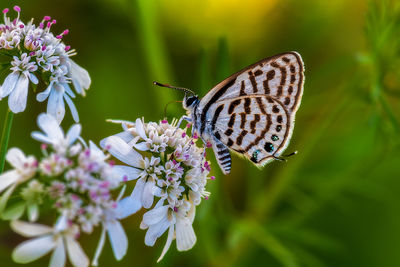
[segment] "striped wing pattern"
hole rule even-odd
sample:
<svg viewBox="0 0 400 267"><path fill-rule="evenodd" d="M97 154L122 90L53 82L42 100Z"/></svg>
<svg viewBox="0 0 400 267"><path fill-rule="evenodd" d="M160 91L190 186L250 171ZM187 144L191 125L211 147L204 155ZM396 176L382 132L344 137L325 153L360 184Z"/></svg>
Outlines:
<svg viewBox="0 0 400 267"><path fill-rule="evenodd" d="M217 160L224 173L229 173L231 164L230 154L226 152L226 147L248 158L258 166L264 165L283 152L289 143L294 125L295 114L300 104L303 91L304 69L300 55L295 52L288 52L260 61L229 77L213 88L201 101L196 115L200 120L200 134L210 136Z"/></svg>

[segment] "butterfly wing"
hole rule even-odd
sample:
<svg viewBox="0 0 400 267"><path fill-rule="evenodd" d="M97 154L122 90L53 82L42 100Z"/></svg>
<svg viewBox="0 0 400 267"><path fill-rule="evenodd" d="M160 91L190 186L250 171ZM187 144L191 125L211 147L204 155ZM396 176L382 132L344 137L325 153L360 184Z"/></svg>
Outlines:
<svg viewBox="0 0 400 267"><path fill-rule="evenodd" d="M212 119L211 134L216 141L216 145L220 142L230 149L246 157L258 166L262 166L272 160L274 156L278 156L288 145L291 133L293 128L289 113L281 102L269 96L263 95L250 95L248 96L243 96L232 99L227 99L219 101L210 108L210 112L214 114ZM217 147L216 154L218 162L222 168L226 169L231 166L226 161L226 153L222 153L223 147Z"/></svg>
<svg viewBox="0 0 400 267"><path fill-rule="evenodd" d="M198 108L198 114L200 122L200 134L207 134L211 136L211 140L218 140L226 146L235 151L244 155L259 166L264 165L282 152L288 145L293 130L295 114L300 104L303 92L304 72L303 62L300 55L295 52L288 52L262 60L232 75L214 87L201 101ZM218 160L217 150L216 155Z"/></svg>

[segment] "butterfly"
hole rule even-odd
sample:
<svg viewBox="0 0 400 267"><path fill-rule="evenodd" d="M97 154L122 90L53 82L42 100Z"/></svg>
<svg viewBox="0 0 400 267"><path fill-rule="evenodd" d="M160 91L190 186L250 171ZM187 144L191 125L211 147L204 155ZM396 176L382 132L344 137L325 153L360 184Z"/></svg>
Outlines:
<svg viewBox="0 0 400 267"><path fill-rule="evenodd" d="M260 168L278 157L287 147L291 138L294 126L296 112L300 105L303 93L304 75L304 66L300 54L296 52L287 52L264 59L237 72L216 85L201 99L192 91L186 88L175 87L154 82L157 85L186 91L182 106L187 112L187 116L183 116L178 123L178 126L183 119L193 124L192 132L199 135L204 142L211 144L218 163L224 174L228 174L231 169L231 158L230 151L236 152L250 160Z"/></svg>

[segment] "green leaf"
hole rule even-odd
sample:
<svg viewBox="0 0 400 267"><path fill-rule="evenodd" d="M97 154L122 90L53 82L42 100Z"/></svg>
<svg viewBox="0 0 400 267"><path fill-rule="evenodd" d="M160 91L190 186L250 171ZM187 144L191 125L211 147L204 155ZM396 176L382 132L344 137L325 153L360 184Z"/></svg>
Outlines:
<svg viewBox="0 0 400 267"><path fill-rule="evenodd" d="M15 220L20 218L23 214L26 206L25 202L21 202L23 201L16 203L10 207L2 213L1 218L4 220Z"/></svg>
<svg viewBox="0 0 400 267"><path fill-rule="evenodd" d="M2 194L0 198L0 216L2 216L2 213L5 208L7 204L8 200L13 192L16 186L15 184L11 186L10 186L5 193Z"/></svg>

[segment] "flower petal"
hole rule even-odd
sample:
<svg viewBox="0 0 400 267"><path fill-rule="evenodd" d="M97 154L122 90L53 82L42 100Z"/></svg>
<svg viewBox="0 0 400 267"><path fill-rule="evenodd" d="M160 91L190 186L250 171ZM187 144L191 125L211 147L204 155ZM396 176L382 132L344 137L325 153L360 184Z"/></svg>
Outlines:
<svg viewBox="0 0 400 267"><path fill-rule="evenodd" d="M57 121L52 115L41 113L38 117L38 125L47 136L52 140L59 140L64 138L64 134Z"/></svg>
<svg viewBox="0 0 400 267"><path fill-rule="evenodd" d="M148 182L146 182L142 195L142 203L143 207L147 209L151 207L153 203L154 198L154 194L155 180L150 178Z"/></svg>
<svg viewBox="0 0 400 267"><path fill-rule="evenodd" d="M65 94L64 93L64 98L66 102L69 107L73 118L75 122L79 122L79 115L75 106L73 102L69 96Z"/></svg>
<svg viewBox="0 0 400 267"><path fill-rule="evenodd" d="M117 260L121 260L125 255L127 251L128 245L128 240L124 230L120 222L118 221L110 221L106 224L108 236L114 253L114 255Z"/></svg>
<svg viewBox="0 0 400 267"><path fill-rule="evenodd" d="M131 195L125 198L118 202L117 209L116 207L117 218L122 219L127 217L137 212L142 206L141 197L145 183L145 179L139 179L136 183L135 187Z"/></svg>
<svg viewBox="0 0 400 267"><path fill-rule="evenodd" d="M53 230L53 228L45 225L32 223L23 222L23 221L16 220L11 222L10 225L13 231L25 237L33 237L51 233Z"/></svg>
<svg viewBox="0 0 400 267"><path fill-rule="evenodd" d="M134 137L129 131L125 131L114 135L112 136L116 136L120 138L127 143L131 141ZM100 148L101 146L104 150L105 148L105 141L106 141L108 137L103 139L100 142Z"/></svg>
<svg viewBox="0 0 400 267"><path fill-rule="evenodd" d="M28 218L30 222L33 222L37 220L39 216L39 208L37 204L36 203L32 204L28 203L27 206L27 208Z"/></svg>
<svg viewBox="0 0 400 267"><path fill-rule="evenodd" d="M6 155L6 159L13 167L17 169L21 169L24 168L24 163L26 162L26 158L24 153L18 148L10 148L7 153Z"/></svg>
<svg viewBox="0 0 400 267"><path fill-rule="evenodd" d="M24 111L26 107L27 99L28 92L29 80L25 75L20 75L18 80L15 86L15 89L11 92L9 97L8 100L9 107L12 112L17 113Z"/></svg>
<svg viewBox="0 0 400 267"><path fill-rule="evenodd" d="M174 224L171 224L169 230L167 240L162 252L162 253L158 259L157 262L160 262L168 250L172 242L174 235Z"/></svg>
<svg viewBox="0 0 400 267"><path fill-rule="evenodd" d="M53 83L49 83L51 84L46 88L46 90L37 94L36 99L37 101L42 102L48 97L50 93L53 86Z"/></svg>
<svg viewBox="0 0 400 267"><path fill-rule="evenodd" d="M146 142L143 142L139 143L133 144L133 147L138 150L141 151L145 151L149 150L149 148Z"/></svg>
<svg viewBox="0 0 400 267"><path fill-rule="evenodd" d="M147 136L146 136L143 123L141 119L137 119L135 123L135 127L137 132L142 139L145 140L147 139Z"/></svg>
<svg viewBox="0 0 400 267"><path fill-rule="evenodd" d="M64 87L65 91L71 98L75 98L76 97L75 95L68 84L67 83L63 83L62 86Z"/></svg>
<svg viewBox="0 0 400 267"><path fill-rule="evenodd" d="M70 236L66 236L66 245L69 259L72 264L76 267L85 267L89 265L89 260L80 245L74 238Z"/></svg>
<svg viewBox="0 0 400 267"><path fill-rule="evenodd" d="M192 248L196 242L196 236L193 229L192 225L189 219L185 217L177 217L176 224L176 242L178 251L184 251L188 250Z"/></svg>
<svg viewBox="0 0 400 267"><path fill-rule="evenodd" d="M142 170L132 167L121 165L114 165L113 168L113 173L123 181L125 178L127 182L138 178L139 174L143 171Z"/></svg>
<svg viewBox="0 0 400 267"><path fill-rule="evenodd" d="M66 256L64 243L62 239L60 237L57 241L56 249L53 252L50 260L49 267L64 267L66 262Z"/></svg>
<svg viewBox="0 0 400 267"><path fill-rule="evenodd" d="M68 144L69 145L73 144L78 138L81 132L81 126L80 124L76 124L72 126L71 127L67 133L66 137Z"/></svg>
<svg viewBox="0 0 400 267"><path fill-rule="evenodd" d="M50 251L55 248L56 244L54 240L53 235L47 235L30 240L24 242L17 246L12 253L12 257L15 262L20 263L28 263L33 261L45 255Z"/></svg>
<svg viewBox="0 0 400 267"><path fill-rule="evenodd" d="M0 175L0 192L1 192L8 187L13 184L16 183L21 176L20 175L16 170L9 170L11 171L7 171Z"/></svg>
<svg viewBox="0 0 400 267"><path fill-rule="evenodd" d="M164 219L160 221L160 222L149 227L148 231L146 232L145 239L145 244L148 246L153 246L158 237L160 237L168 228L171 224L166 217Z"/></svg>
<svg viewBox="0 0 400 267"><path fill-rule="evenodd" d="M155 208L151 210L146 212L143 216L143 222L147 225L153 225L158 223L163 219L167 217L168 208L170 208L167 206L160 206L162 207Z"/></svg>
<svg viewBox="0 0 400 267"><path fill-rule="evenodd" d="M65 93L61 90L57 89L53 89L50 94L48 101L47 108L47 113L52 115L53 116L57 119L58 123L60 123L64 117L65 113L65 107L63 95ZM55 84L54 87L59 87L61 86Z"/></svg>
<svg viewBox="0 0 400 267"><path fill-rule="evenodd" d="M73 61L74 60L69 59L71 67L70 71L74 86L77 92L83 95L85 94L85 91L81 89L84 88L82 89L87 89L90 87L91 81L89 74L85 69L81 67Z"/></svg>
<svg viewBox="0 0 400 267"><path fill-rule="evenodd" d="M140 167L140 161L142 160L142 156L137 152L133 149L125 142L119 137L115 136L111 136L105 139L104 142L104 148L109 147L108 152L121 161L125 163L134 167Z"/></svg>
<svg viewBox="0 0 400 267"><path fill-rule="evenodd" d="M4 81L3 85L0 88L0 98L2 98L8 96L14 89L19 78L20 74L15 72L13 72L9 74Z"/></svg>
<svg viewBox="0 0 400 267"><path fill-rule="evenodd" d="M38 84L39 82L38 78L32 73L29 73L29 78L33 84Z"/></svg>
<svg viewBox="0 0 400 267"><path fill-rule="evenodd" d="M47 136L40 132L34 131L36 132L32 132L31 135L32 138L44 143L49 143L49 144L53 142L53 140L48 137Z"/></svg>

